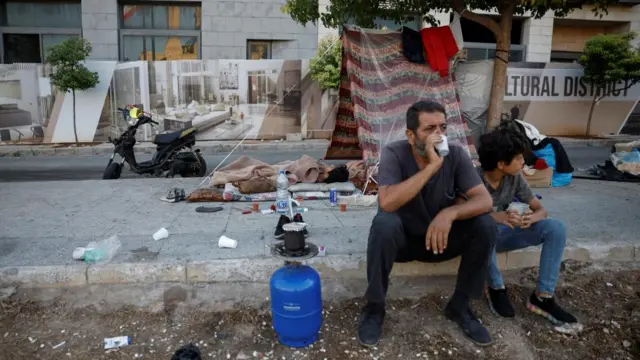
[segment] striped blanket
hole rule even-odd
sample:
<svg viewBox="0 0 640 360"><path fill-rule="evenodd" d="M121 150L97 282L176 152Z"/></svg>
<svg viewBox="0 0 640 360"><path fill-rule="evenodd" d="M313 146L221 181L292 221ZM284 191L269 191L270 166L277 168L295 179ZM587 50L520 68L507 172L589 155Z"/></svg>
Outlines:
<svg viewBox="0 0 640 360"><path fill-rule="evenodd" d="M467 125L462 118L453 75L442 77L426 65L410 63L403 55L401 33L345 27L342 36L343 49L342 76L339 94L339 108L330 146L326 155L326 159L364 159L368 166L375 165L379 158L380 150L389 142L406 138L406 110L414 103L420 100L434 100L444 105L447 113L448 131L447 135L450 144L456 144L466 148L473 159L478 157Z"/></svg>

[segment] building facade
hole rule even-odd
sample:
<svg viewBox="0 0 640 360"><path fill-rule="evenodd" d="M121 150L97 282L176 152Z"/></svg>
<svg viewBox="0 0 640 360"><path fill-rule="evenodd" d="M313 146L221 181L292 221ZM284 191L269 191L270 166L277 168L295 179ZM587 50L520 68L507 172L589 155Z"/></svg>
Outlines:
<svg viewBox="0 0 640 360"><path fill-rule="evenodd" d="M309 59L316 51L318 40L327 35L340 33L338 29L327 29L322 24L301 26L280 10L285 0L204 0L198 1L176 0L164 1L152 0L0 0L0 63L43 63L47 48L72 36L83 36L93 44L92 59L129 61L142 60L218 59ZM600 33L616 33L640 30L640 0L623 0L620 4L610 7L608 15L602 18L595 17L589 8L578 9L565 18L555 18L551 12L541 19L535 19L525 16L514 20L510 61L549 62L573 62L579 57L587 38ZM462 18L460 22L469 60L489 59L495 57L495 40L489 30ZM452 24L453 16L448 13L437 13L436 17L442 25ZM417 29L425 25L418 20L405 25ZM331 0L319 0L320 11L324 11ZM398 26L391 22L380 20L376 25L391 27ZM486 13L492 17L498 14ZM640 45L640 37L635 44Z"/></svg>
<svg viewBox="0 0 640 360"><path fill-rule="evenodd" d="M174 1L86 0L31 1L15 0L11 1L0 1L0 59L2 63L33 62L43 62L47 48L72 36L83 36L93 44L92 59L129 61L140 60L218 59L296 59L312 57L317 47L318 31L315 25L300 26L280 11L284 0L230 0Z"/></svg>

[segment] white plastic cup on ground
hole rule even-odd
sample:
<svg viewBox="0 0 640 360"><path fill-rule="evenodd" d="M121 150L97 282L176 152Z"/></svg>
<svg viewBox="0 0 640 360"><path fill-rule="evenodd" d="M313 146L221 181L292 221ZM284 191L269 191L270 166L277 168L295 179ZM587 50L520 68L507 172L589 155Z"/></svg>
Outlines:
<svg viewBox="0 0 640 360"><path fill-rule="evenodd" d="M157 241L167 238L169 235L169 233L167 229L165 228L161 228L153 234L153 238L156 242Z"/></svg>
<svg viewBox="0 0 640 360"><path fill-rule="evenodd" d="M74 249L72 256L73 256L73 259L78 260L83 260L84 258L85 253L87 249L83 247L76 247L78 248Z"/></svg>
<svg viewBox="0 0 640 360"><path fill-rule="evenodd" d="M441 135L441 137L442 141L440 143L436 144L436 149L438 153L441 157L446 157L449 153L448 139L447 139L446 135Z"/></svg>
<svg viewBox="0 0 640 360"><path fill-rule="evenodd" d="M227 237L223 235L219 238L219 241L218 246L221 248L229 248L233 249L237 247L237 241L233 239Z"/></svg>

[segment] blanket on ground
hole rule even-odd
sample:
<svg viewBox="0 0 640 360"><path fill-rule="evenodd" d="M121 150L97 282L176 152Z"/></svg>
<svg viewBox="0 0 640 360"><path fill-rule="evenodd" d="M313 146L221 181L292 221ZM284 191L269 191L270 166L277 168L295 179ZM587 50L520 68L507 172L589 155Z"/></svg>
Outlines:
<svg viewBox="0 0 640 360"><path fill-rule="evenodd" d="M261 193L275 191L275 184L277 176L282 169L287 173L290 183L307 182L313 183L323 181L326 174L326 170L325 166L316 160L304 154L300 159L294 161L290 160L284 161L274 165L270 165L262 161L245 156L214 172L210 185L215 187L224 185L230 183L237 187L242 194Z"/></svg>

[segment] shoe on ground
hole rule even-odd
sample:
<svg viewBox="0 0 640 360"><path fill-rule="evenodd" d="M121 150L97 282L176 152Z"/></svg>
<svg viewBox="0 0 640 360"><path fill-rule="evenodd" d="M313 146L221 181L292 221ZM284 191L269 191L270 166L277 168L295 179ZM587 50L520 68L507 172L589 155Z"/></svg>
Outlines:
<svg viewBox="0 0 640 360"><path fill-rule="evenodd" d="M285 215L281 215L278 222L275 230L274 237L277 239L282 239L284 238L284 234L283 225L291 222L290 218Z"/></svg>
<svg viewBox="0 0 640 360"><path fill-rule="evenodd" d="M360 344L367 347L374 347L378 345L382 331L382 326L384 322L385 312L384 307L372 304L369 304L364 307L360 317L360 320L357 333Z"/></svg>
<svg viewBox="0 0 640 360"><path fill-rule="evenodd" d="M304 223L304 221L301 215L301 214L298 213L294 215L293 222ZM308 237L308 231L306 227L305 227L303 231L303 234L305 238Z"/></svg>
<svg viewBox="0 0 640 360"><path fill-rule="evenodd" d="M489 287L487 293L487 298L488 304L490 309L494 315L507 318L511 318L515 317L515 311L509 299L508 293L506 289L493 289Z"/></svg>
<svg viewBox="0 0 640 360"><path fill-rule="evenodd" d="M557 325L577 323L577 319L571 314L562 309L555 301L553 297L549 298L539 298L534 291L527 302L527 309L547 319L555 325Z"/></svg>
<svg viewBox="0 0 640 360"><path fill-rule="evenodd" d="M488 330L484 327L480 321L468 307L462 312L455 310L448 304L445 309L445 316L450 320L458 324L464 335L477 345L482 346L487 346L492 344L492 340Z"/></svg>
<svg viewBox="0 0 640 360"><path fill-rule="evenodd" d="M171 188L166 195L160 198L160 200L170 203L174 203L182 201L184 201L186 198L184 189L178 188Z"/></svg>

